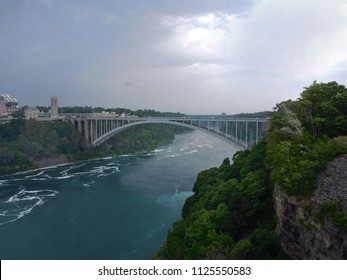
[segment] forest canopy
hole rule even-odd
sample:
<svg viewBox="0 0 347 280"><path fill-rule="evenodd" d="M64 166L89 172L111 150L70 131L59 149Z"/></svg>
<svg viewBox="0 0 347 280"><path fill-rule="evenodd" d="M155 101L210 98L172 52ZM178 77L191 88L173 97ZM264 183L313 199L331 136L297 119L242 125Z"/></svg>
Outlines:
<svg viewBox="0 0 347 280"><path fill-rule="evenodd" d="M278 259L287 258L281 247L276 231L276 221L273 203L274 185L280 187L289 195L293 195L299 198L309 197L315 189L318 175L332 159L341 154L347 153L347 147L333 138L347 135L347 92L346 87L335 82L325 83L314 83L305 89L296 101L289 100L276 105L271 116L271 126L267 136L260 143L248 150L236 152L231 162L227 157L220 167L203 171L199 174L193 189L194 193L186 202L182 211L182 219L176 222L168 234L167 240L155 257L159 259ZM336 207L329 207L329 215L336 218L332 220L338 227L347 228L347 213Z"/></svg>

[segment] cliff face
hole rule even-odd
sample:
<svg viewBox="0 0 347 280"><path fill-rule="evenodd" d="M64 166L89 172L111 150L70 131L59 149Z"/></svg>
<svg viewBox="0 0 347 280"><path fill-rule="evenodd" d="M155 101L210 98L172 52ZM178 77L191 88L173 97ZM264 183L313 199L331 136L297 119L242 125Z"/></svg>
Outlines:
<svg viewBox="0 0 347 280"><path fill-rule="evenodd" d="M343 155L333 160L319 176L317 188L312 197L308 199L299 199L287 195L276 185L274 197L275 201L275 208L278 219L278 231L284 251L293 259L347 259L347 235L345 231L335 226L327 216L322 214L322 208L325 203L334 202L338 202L343 211L347 211L347 155Z"/></svg>

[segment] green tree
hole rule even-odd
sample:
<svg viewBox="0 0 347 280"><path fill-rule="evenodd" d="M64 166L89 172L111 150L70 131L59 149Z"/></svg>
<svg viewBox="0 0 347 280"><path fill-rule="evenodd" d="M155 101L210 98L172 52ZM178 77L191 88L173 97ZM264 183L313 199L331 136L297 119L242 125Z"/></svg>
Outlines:
<svg viewBox="0 0 347 280"><path fill-rule="evenodd" d="M326 135L329 137L334 137L347 134L347 90L344 85L340 85L334 81L327 83L319 83L315 82L301 93L301 97L298 102L304 117L305 124L307 129L311 129L315 137Z"/></svg>

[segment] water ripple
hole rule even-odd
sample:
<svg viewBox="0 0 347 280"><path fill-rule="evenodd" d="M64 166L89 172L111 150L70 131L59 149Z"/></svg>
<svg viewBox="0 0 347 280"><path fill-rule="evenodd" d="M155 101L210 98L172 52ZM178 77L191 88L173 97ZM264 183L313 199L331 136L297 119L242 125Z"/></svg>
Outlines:
<svg viewBox="0 0 347 280"><path fill-rule="evenodd" d="M1 225L13 222L25 216L31 212L36 206L42 205L45 201L45 197L51 197L55 196L59 193L54 190L35 190L29 191L23 188L19 192L12 196L6 201L0 203L0 225Z"/></svg>

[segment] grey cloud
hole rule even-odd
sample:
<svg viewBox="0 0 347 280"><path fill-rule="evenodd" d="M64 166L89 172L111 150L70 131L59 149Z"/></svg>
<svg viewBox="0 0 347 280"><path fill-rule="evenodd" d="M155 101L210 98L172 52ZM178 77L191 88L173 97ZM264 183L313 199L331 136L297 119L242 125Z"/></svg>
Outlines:
<svg viewBox="0 0 347 280"><path fill-rule="evenodd" d="M341 7L344 1L334 0L327 3L310 0L304 1L287 1L283 4L271 0L251 1L204 0L196 1L157 0L143 1L108 0L104 1L83 0L70 1L66 0L14 1L0 1L0 32L2 36L0 47L0 90L17 97L22 105L48 104L50 96L57 95L62 105L82 105L130 107L134 109L143 108L190 113L210 113L270 110L276 102L298 96L304 86L308 86L314 80L335 80L346 83L346 63L343 59L347 50L346 18ZM218 20L209 25L209 14L216 16Z"/></svg>

